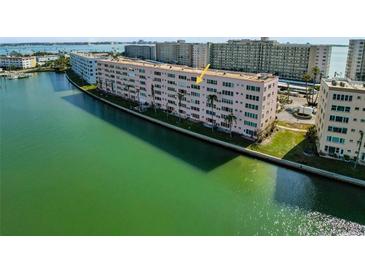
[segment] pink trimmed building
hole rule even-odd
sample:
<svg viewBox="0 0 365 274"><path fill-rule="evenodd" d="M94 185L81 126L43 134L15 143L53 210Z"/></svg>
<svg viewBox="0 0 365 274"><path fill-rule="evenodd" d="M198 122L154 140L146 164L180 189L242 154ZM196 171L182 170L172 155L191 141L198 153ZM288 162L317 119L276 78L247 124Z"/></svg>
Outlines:
<svg viewBox="0 0 365 274"><path fill-rule="evenodd" d="M196 77L200 75L202 70L189 67L126 59L114 60L97 60L97 83L99 89L127 99L139 101L141 105L154 105L163 110L167 110L177 116L204 123L208 126L214 125L222 130L229 130L230 126L224 118L231 113L236 117L236 121L232 123L232 131L249 138L255 139L258 133L268 128L275 120L277 99L278 77L268 74L255 74L213 70L208 70L200 84L196 84ZM213 94L217 97L213 109L207 97Z"/></svg>

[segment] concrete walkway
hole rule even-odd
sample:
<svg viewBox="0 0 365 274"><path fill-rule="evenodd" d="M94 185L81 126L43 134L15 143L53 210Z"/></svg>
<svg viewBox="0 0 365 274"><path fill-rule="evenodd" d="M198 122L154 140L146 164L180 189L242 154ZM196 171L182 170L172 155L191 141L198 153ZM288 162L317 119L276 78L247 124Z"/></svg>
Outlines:
<svg viewBox="0 0 365 274"><path fill-rule="evenodd" d="M307 130L301 129L292 128L279 125L276 126L279 128L284 129L297 132L303 132L303 133L307 132Z"/></svg>

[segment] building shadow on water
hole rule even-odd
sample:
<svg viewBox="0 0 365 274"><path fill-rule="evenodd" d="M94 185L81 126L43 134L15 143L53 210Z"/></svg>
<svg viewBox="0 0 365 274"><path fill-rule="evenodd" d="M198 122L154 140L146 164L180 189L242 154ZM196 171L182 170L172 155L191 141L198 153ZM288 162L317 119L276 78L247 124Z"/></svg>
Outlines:
<svg viewBox="0 0 365 274"><path fill-rule="evenodd" d="M50 80L54 91L59 92L67 91L69 90L76 89L70 82L65 79L65 77L66 77L64 73L58 73L54 72L52 73L47 73L48 76Z"/></svg>
<svg viewBox="0 0 365 274"><path fill-rule="evenodd" d="M171 130L144 120L133 115L122 111L87 95L83 93L80 93L62 97L63 99L77 107L109 123L123 131L127 132L144 141L170 154L203 171L208 172L226 163L239 155L238 153L220 147Z"/></svg>
<svg viewBox="0 0 365 274"><path fill-rule="evenodd" d="M298 172L284 168L278 168L277 172L275 192L274 197L277 202L287 205L300 208L311 212L315 211L349 221L355 222L365 226L365 189L352 185L324 178L324 177ZM311 158L303 155L303 150L306 145L304 141L285 155L284 159L292 160L295 159L307 164L309 162L319 158ZM333 160L329 160L324 163L327 167L331 164ZM364 167L360 167L362 171Z"/></svg>

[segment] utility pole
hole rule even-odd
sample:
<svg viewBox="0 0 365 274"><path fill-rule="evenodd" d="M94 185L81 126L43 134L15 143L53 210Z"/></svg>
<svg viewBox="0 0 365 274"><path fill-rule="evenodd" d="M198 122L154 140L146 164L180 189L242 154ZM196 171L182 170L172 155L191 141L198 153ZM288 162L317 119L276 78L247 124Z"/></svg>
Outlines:
<svg viewBox="0 0 365 274"><path fill-rule="evenodd" d="M360 132L360 142L358 151L356 160L355 161L354 168L356 169L358 161L360 157L360 153L362 145L363 137L364 137L364 133L361 129L359 132Z"/></svg>

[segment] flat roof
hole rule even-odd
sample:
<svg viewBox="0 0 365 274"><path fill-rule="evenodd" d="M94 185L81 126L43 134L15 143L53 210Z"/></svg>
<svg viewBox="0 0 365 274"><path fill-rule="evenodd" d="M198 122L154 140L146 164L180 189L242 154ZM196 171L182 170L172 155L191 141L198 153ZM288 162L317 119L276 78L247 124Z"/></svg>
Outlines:
<svg viewBox="0 0 365 274"><path fill-rule="evenodd" d="M151 62L142 60L133 60L125 58L119 58L116 60L105 60L101 59L99 61L117 64L123 64L155 68L163 69L168 71L181 72L193 73L199 76L203 70L203 69L189 67L187 66L172 64ZM230 71L209 69L208 70L205 75L229 78L233 79L253 81L260 82L268 82L279 78L271 74L265 73L249 73Z"/></svg>
<svg viewBox="0 0 365 274"><path fill-rule="evenodd" d="M365 92L365 82L357 81L353 81L349 79L345 78L335 78L329 79L331 78L327 79L323 79L323 80L327 85L329 87L332 89L344 91L354 92L355 91Z"/></svg>

